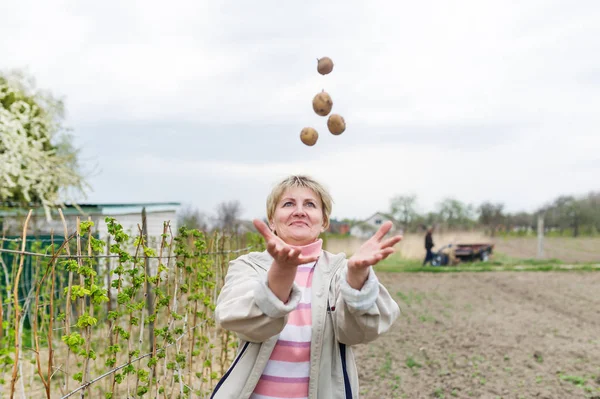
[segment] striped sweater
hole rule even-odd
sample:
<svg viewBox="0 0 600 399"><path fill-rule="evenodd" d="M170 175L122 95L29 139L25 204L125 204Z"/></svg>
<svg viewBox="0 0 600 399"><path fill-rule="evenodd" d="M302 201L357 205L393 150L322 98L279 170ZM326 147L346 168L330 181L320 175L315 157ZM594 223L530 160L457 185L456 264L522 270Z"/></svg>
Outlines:
<svg viewBox="0 0 600 399"><path fill-rule="evenodd" d="M299 266L295 278L295 282L302 293L301 299L296 308L289 313L288 322L280 334L274 349L253 394L249 399L286 399L290 398L307 399L309 386L311 333L312 325L311 300L311 290L313 273L316 262ZM295 249L300 249L303 255L310 256L321 254L322 240L320 239L315 242Z"/></svg>

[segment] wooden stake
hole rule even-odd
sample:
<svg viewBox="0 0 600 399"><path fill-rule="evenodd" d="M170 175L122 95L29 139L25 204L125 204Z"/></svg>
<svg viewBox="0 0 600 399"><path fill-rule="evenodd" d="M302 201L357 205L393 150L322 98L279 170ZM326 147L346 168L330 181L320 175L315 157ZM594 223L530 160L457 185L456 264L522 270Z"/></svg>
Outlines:
<svg viewBox="0 0 600 399"><path fill-rule="evenodd" d="M25 254L21 254L19 265L14 284L13 294L13 298L15 306L15 349L14 362L11 383L11 391L10 398L14 399L15 387L18 377L18 372L20 348L20 339L19 328L20 320L19 295L18 288L19 290L19 282L22 271L25 258ZM22 243L21 251L25 253L26 246L27 228L32 212L31 208L23 226Z"/></svg>

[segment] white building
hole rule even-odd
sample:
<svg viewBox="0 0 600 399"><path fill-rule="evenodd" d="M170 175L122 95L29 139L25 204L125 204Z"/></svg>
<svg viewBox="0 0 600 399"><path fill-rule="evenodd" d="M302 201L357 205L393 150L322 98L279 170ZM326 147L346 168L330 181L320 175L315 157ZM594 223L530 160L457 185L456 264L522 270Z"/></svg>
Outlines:
<svg viewBox="0 0 600 399"><path fill-rule="evenodd" d="M180 207L180 203L174 202L166 202L162 203L131 203L109 204L89 204L67 205L62 211L66 221L69 235L76 231L76 221L78 216L81 221L90 220L94 222L93 233L103 240L107 239L108 231L106 217L114 217L118 223L122 225L125 232L132 236L138 236L138 225L142 227L142 210L145 209L146 214L147 232L149 237L159 237L163 232L163 222L170 222L171 230L174 236L177 232L177 212ZM53 231L55 235L64 236L64 227L58 211L52 210L52 220L48 222L42 208L38 208L33 210L28 227L28 235L48 235ZM0 211L0 231L4 231L7 236L22 236L22 225L28 211L5 208Z"/></svg>
<svg viewBox="0 0 600 399"><path fill-rule="evenodd" d="M78 216L81 221L91 220L95 223L92 232L97 238L106 242L108 237L108 228L105 218L110 216L115 218L118 223L122 225L124 231L132 238L139 235L138 225L142 228L142 212L145 208L148 239L148 246L159 250L164 222L170 222L172 235L177 235L177 221L176 214L181 204L173 202L166 203L96 204L83 204L65 206L62 210L67 226L67 235L72 235L76 230ZM43 208L39 207L33 209L28 225L26 250L31 250L31 245L36 242L48 246L52 240L59 245L64 239L64 226L57 209L51 212L52 220L48 221ZM30 209L19 209L12 207L0 208L0 248L9 249L9 245L19 243L22 234L23 224ZM20 284L25 292L29 292L33 285L32 271L35 264L32 257L26 257L23 267L24 272ZM117 263L100 258L96 267L97 271L111 271ZM8 252L0 252L0 260L10 268L15 255ZM153 259L149 264L150 273L155 273L159 263ZM106 279L102 278L105 288L108 283ZM0 267L0 278L3 273Z"/></svg>
<svg viewBox="0 0 600 399"><path fill-rule="evenodd" d="M391 232L394 234L401 233L401 228L399 222L394 219L391 215L381 212L377 212L370 217L358 223L351 227L350 231L350 235L357 237L364 238L370 238L381 226L384 222L389 221L393 221L393 226Z"/></svg>

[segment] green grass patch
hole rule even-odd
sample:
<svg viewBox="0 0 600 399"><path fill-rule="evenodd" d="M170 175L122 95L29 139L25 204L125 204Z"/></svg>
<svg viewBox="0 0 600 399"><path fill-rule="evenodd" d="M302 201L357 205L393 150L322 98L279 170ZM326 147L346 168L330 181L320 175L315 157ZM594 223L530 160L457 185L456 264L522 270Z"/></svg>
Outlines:
<svg viewBox="0 0 600 399"><path fill-rule="evenodd" d="M416 292L412 290L407 293L404 293L400 291L399 291L395 294L404 302L410 307L413 303L422 304L423 300L426 296L422 293Z"/></svg>
<svg viewBox="0 0 600 399"><path fill-rule="evenodd" d="M411 369L417 368L421 368L423 366L415 360L412 356L408 356L406 359L405 363L407 367L408 367Z"/></svg>
<svg viewBox="0 0 600 399"><path fill-rule="evenodd" d="M386 354L384 363L381 366L378 372L380 376L382 378L390 374L392 365L392 359L390 353L386 353Z"/></svg>
<svg viewBox="0 0 600 399"><path fill-rule="evenodd" d="M560 379L571 383L578 386L583 386L586 384L587 380L586 378L577 376L568 375L560 374Z"/></svg>
<svg viewBox="0 0 600 399"><path fill-rule="evenodd" d="M418 317L420 321L424 323L431 322L435 322L436 320L434 317L427 313L424 313L418 316Z"/></svg>
<svg viewBox="0 0 600 399"><path fill-rule="evenodd" d="M538 266L555 265L562 265L565 263L564 262L558 259L513 259L512 262L513 263L524 265Z"/></svg>
<svg viewBox="0 0 600 399"><path fill-rule="evenodd" d="M416 272L437 273L470 272L518 271L600 271L600 265L596 263L586 263L566 264L558 259L521 259L513 258L500 254L494 254L493 258L486 262L464 262L457 265L439 266L435 267L430 265L422 266L422 261L415 259L407 259L402 257L401 254L396 253L381 262L376 266L376 271L389 272L403 272L412 273Z"/></svg>

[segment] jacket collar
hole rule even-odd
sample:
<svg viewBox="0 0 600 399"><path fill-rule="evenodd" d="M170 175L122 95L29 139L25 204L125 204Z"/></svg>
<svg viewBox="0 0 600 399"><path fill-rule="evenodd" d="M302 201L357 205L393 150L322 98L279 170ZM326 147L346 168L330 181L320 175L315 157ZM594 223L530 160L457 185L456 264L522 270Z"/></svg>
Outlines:
<svg viewBox="0 0 600 399"><path fill-rule="evenodd" d="M321 239L317 239L317 240L309 244L301 246L292 246L292 249L293 248L300 251L303 256L318 256L322 252L322 248L323 240Z"/></svg>

